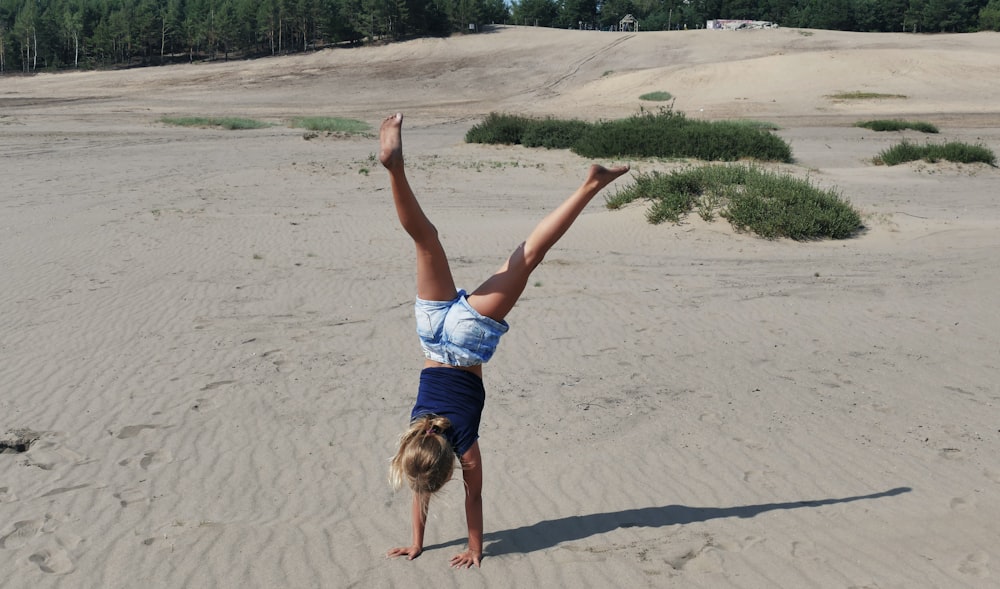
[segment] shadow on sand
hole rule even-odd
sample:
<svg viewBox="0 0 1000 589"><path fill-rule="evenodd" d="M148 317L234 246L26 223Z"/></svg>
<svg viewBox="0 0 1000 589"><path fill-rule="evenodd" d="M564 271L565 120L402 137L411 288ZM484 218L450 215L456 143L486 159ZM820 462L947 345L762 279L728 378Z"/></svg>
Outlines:
<svg viewBox="0 0 1000 589"><path fill-rule="evenodd" d="M660 527L734 517L751 518L768 511L798 509L895 496L912 491L911 487L899 487L882 492L866 495L838 498L717 508L713 507L693 507L678 505L651 507L546 520L531 525L484 534L485 556L533 552L553 547L561 543L575 541L621 528L636 527ZM426 547L425 550L465 544L465 538Z"/></svg>

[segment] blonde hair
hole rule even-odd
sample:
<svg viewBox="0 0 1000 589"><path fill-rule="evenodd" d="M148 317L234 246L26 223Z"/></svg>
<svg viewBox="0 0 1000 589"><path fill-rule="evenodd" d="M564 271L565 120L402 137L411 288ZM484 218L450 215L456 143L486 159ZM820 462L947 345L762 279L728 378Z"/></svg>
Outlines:
<svg viewBox="0 0 1000 589"><path fill-rule="evenodd" d="M389 480L394 489L398 490L405 480L414 493L421 496L428 496L440 490L452 477L455 461L454 451L442 432L451 426L450 421L444 417L430 414L417 417L400 437L399 448L390 465Z"/></svg>

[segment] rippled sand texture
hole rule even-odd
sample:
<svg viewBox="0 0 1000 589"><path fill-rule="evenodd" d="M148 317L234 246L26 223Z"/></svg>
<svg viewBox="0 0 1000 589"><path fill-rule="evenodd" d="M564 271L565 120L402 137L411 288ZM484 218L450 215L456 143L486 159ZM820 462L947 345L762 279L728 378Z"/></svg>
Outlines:
<svg viewBox="0 0 1000 589"><path fill-rule="evenodd" d="M995 587L1000 579L1000 358L998 170L985 165L912 164L889 168L872 165L872 156L901 139L982 143L1000 153L1000 34L902 36L786 30L744 32L606 33L504 28L486 34L253 61L0 79L0 433L12 448L0 456L0 587L832 587ZM464 131L492 110L597 120L633 114L652 91L669 91L689 117L773 120L797 159L777 168L838 190L865 213L866 231L850 241L799 243L735 234L724 221L648 226L642 204L612 213L595 202L542 265L510 319L512 328L486 371L487 401L481 432L485 477L486 556L481 570L451 571L446 564L466 539L461 484L454 481L432 505L425 553L413 562L383 559L386 549L409 541L408 495L389 491L386 467L413 400L421 360L412 321L413 249L396 222L374 137L305 136L285 123L296 115L344 116L376 123L391 111L407 112L404 143L411 182L440 231L459 286L472 287L493 271L540 217L577 186L589 163L568 152L463 144ZM240 132L166 126L160 116L249 116L277 124ZM878 133L851 126L858 120L896 117L936 123L942 134ZM850 90L905 95L896 99L835 101L829 95ZM635 171L671 170L685 163L632 161ZM34 438L25 452L16 452L15 432Z"/></svg>

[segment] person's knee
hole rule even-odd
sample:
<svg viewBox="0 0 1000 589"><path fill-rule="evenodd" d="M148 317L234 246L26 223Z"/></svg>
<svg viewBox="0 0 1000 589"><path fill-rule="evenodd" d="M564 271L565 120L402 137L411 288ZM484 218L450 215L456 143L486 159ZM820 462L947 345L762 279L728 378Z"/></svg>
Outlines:
<svg viewBox="0 0 1000 589"><path fill-rule="evenodd" d="M439 239L438 231L434 225L429 222L416 222L403 226L415 242L422 243L437 242Z"/></svg>
<svg viewBox="0 0 1000 589"><path fill-rule="evenodd" d="M529 272L533 271L543 260L545 255L545 251L528 246L527 243L522 243L520 247L525 266Z"/></svg>

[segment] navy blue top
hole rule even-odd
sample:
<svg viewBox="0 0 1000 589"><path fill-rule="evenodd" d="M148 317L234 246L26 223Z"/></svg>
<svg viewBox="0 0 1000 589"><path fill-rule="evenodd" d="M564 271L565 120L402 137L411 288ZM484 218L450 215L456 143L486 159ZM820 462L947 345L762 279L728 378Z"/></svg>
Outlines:
<svg viewBox="0 0 1000 589"><path fill-rule="evenodd" d="M411 421L423 415L432 414L448 418L452 426L442 433L451 444L456 454L460 457L478 440L478 430L485 401L485 390L482 379L469 371L443 367L430 367L422 369L416 402L411 413Z"/></svg>

